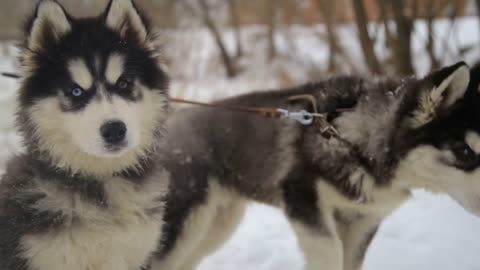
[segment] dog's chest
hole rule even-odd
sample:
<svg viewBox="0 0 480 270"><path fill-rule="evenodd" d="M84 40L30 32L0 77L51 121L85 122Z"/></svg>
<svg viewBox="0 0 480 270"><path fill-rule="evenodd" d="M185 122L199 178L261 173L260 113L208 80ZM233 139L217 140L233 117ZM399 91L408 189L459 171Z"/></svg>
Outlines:
<svg viewBox="0 0 480 270"><path fill-rule="evenodd" d="M128 270L139 270L154 250L160 237L160 216L149 213L158 203L152 193L137 191L127 183L106 184L108 206L102 209L74 196L70 198L62 198L62 194L51 194L56 196L48 197L38 206L44 208L61 209L67 218L64 226L44 233L26 235L22 240L24 255L33 269L40 270L68 269L73 270L105 270L109 269Z"/></svg>

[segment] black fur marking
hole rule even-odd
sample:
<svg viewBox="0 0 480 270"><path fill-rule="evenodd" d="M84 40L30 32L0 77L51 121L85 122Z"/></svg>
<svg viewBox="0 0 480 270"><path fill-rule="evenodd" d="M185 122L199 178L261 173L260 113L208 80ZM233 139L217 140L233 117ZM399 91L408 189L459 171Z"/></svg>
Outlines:
<svg viewBox="0 0 480 270"><path fill-rule="evenodd" d="M142 94L138 90L134 89L135 79L135 75L132 71L127 70L118 80L114 85L107 85L108 92L112 94L120 96L125 99L131 101L138 101L142 99L143 98ZM124 82L127 86L124 90L119 86L120 82ZM131 74L128 73L130 72Z"/></svg>
<svg viewBox="0 0 480 270"><path fill-rule="evenodd" d="M468 67L467 66L465 62L459 62L455 64L442 69L432 74L428 79L437 87L449 76L455 71L462 66Z"/></svg>
<svg viewBox="0 0 480 270"><path fill-rule="evenodd" d="M108 207L107 203L108 199L102 182L92 177L88 177L76 174L73 174L68 171L58 168L54 168L42 161L35 160L28 163L33 169L34 174L38 179L40 181L47 181L53 183L59 188L69 192L78 194L86 200L103 208Z"/></svg>
<svg viewBox="0 0 480 270"><path fill-rule="evenodd" d="M313 168L301 166L289 172L291 173L285 178L285 180L282 185L283 197L285 204L285 210L288 216L324 233L329 232L323 226L320 208L318 206L319 200L316 187L316 177L312 174Z"/></svg>
<svg viewBox="0 0 480 270"><path fill-rule="evenodd" d="M170 191L167 196L166 201L166 206L164 218L165 224L162 229L163 233L163 237L161 241L162 248L158 250L156 255L159 260L168 254L175 246L177 240L183 230L188 217L196 207L201 206L205 201L208 195L208 175L206 170L201 166L197 166L187 163L177 162L186 158L181 155L173 155L176 157L168 163L167 167L171 174Z"/></svg>

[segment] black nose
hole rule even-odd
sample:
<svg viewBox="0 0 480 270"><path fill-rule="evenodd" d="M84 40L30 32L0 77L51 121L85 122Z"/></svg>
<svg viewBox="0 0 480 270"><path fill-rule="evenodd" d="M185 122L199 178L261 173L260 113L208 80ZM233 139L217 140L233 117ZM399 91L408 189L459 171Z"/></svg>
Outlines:
<svg viewBox="0 0 480 270"><path fill-rule="evenodd" d="M123 122L119 121L111 121L113 122L108 122L101 126L100 131L101 134L105 141L110 144L117 144L123 141L125 138L127 130L126 126Z"/></svg>

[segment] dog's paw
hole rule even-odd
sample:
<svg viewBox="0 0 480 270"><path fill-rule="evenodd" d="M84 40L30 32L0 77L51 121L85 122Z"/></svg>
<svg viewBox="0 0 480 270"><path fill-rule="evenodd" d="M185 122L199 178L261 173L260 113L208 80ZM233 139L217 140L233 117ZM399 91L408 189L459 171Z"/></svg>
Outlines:
<svg viewBox="0 0 480 270"><path fill-rule="evenodd" d="M358 167L349 175L348 180L348 191L352 198L356 200L359 203L367 203L373 201L372 194L372 190L375 180L363 167Z"/></svg>

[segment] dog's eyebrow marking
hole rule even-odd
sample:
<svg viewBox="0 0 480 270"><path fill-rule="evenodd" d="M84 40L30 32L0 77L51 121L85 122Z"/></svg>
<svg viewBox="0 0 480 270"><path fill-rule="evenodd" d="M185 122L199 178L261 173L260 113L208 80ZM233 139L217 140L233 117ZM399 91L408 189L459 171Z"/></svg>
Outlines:
<svg viewBox="0 0 480 270"><path fill-rule="evenodd" d="M121 55L117 54L112 54L109 58L107 63L105 72L105 76L108 82L112 84L115 84L119 77L122 75L124 67L124 59Z"/></svg>
<svg viewBox="0 0 480 270"><path fill-rule="evenodd" d="M469 146L476 154L480 154L480 135L477 133L473 131L468 131L465 138L466 142Z"/></svg>
<svg viewBox="0 0 480 270"><path fill-rule="evenodd" d="M91 88L93 83L93 78L85 62L81 59L73 59L75 60L71 60L68 64L68 69L74 82L76 83L85 90L87 90Z"/></svg>

